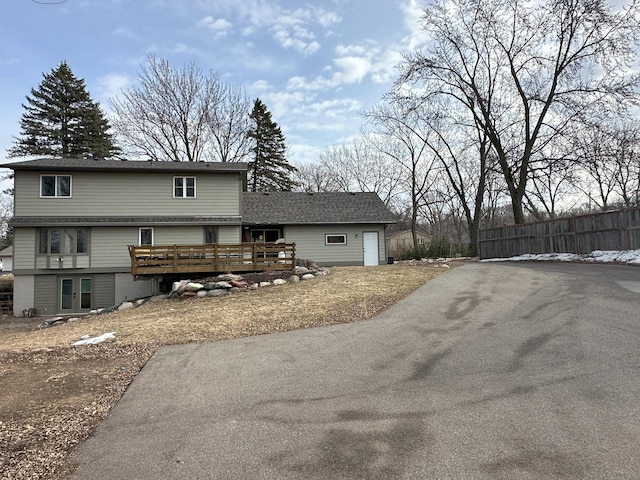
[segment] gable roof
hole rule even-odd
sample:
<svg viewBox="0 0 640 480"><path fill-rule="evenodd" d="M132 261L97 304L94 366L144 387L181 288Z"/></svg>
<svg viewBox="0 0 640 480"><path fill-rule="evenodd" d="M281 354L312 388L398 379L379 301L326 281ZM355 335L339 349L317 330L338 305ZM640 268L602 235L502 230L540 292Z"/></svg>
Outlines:
<svg viewBox="0 0 640 480"><path fill-rule="evenodd" d="M246 172L248 163L238 162L193 162L151 161L103 160L95 160L79 158L42 158L28 161L1 164L0 167L16 170L67 171L133 171L187 173L210 172Z"/></svg>
<svg viewBox="0 0 640 480"><path fill-rule="evenodd" d="M244 224L332 224L365 223L387 224L396 223L398 219L384 204L375 192L327 192L315 193L293 192L244 192L243 197L243 209L242 216Z"/></svg>

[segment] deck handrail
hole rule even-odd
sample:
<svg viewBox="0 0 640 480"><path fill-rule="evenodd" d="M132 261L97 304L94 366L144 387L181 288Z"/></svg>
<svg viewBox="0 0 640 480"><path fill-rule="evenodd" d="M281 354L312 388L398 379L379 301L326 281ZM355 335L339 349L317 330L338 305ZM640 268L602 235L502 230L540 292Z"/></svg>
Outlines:
<svg viewBox="0 0 640 480"><path fill-rule="evenodd" d="M134 276L168 274L207 273L276 270L289 270L295 267L295 243L259 243L180 245L128 245L131 262L131 272Z"/></svg>

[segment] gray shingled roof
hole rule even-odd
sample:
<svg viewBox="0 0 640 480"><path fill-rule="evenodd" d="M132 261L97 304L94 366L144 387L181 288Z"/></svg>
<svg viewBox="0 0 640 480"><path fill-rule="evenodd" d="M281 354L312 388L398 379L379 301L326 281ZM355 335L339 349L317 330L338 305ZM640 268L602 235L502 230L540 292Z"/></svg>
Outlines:
<svg viewBox="0 0 640 480"><path fill-rule="evenodd" d="M45 158L18 162L1 164L0 167L16 170L39 170L60 171L129 171L185 172L193 173L202 172L246 172L248 164L239 162L180 162L136 161L104 160L94 160L78 158Z"/></svg>
<svg viewBox="0 0 640 480"><path fill-rule="evenodd" d="M335 224L358 223L372 223L385 224L396 223L398 219L384 204L376 193L364 192L352 193L346 192L325 192L312 194L297 192L273 192L267 193L245 192L243 198L243 223L248 224Z"/></svg>
<svg viewBox="0 0 640 480"><path fill-rule="evenodd" d="M188 225L192 224L203 225L217 225L221 224L234 225L241 225L241 219L239 216L227 217L216 217L200 216L170 217L149 216L145 217L14 217L10 222L10 226L26 226L35 227L58 226L115 226L138 225L150 226L157 225Z"/></svg>

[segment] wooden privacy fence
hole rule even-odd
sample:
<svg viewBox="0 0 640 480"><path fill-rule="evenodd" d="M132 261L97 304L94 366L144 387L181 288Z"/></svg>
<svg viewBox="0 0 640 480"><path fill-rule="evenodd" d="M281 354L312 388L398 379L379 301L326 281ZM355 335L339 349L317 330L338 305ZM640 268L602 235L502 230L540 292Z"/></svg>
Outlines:
<svg viewBox="0 0 640 480"><path fill-rule="evenodd" d="M241 244L172 245L154 246L147 245L141 246L129 246L132 274L136 276L180 273L237 272L242 272L272 270L292 270L295 265L295 243L245 243Z"/></svg>
<svg viewBox="0 0 640 480"><path fill-rule="evenodd" d="M511 225L481 230L479 236L479 258L505 258L526 254L565 253L585 254L597 250L631 250L640 249L640 207L628 209L596 213L518 225Z"/></svg>

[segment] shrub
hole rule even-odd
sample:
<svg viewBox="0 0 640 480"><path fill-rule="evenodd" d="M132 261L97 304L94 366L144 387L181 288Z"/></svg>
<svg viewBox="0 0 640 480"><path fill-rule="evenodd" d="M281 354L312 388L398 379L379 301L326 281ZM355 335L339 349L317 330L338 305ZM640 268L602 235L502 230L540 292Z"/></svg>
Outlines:
<svg viewBox="0 0 640 480"><path fill-rule="evenodd" d="M434 258L449 257L468 256L469 250L469 246L465 244L460 244L452 243L448 238L444 237L438 239L434 239L428 244L407 248L399 252L397 256L398 260L410 260L412 259L419 260L423 258Z"/></svg>

